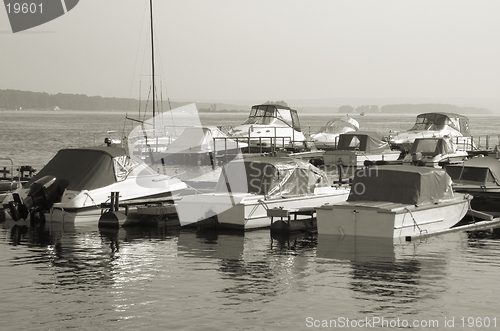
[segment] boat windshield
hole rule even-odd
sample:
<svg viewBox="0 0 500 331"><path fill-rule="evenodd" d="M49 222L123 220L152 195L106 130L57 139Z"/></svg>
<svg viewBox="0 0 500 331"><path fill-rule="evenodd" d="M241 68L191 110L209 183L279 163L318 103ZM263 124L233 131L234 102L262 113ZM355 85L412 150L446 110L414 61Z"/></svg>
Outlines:
<svg viewBox="0 0 500 331"><path fill-rule="evenodd" d="M443 114L433 113L426 114L422 114L417 116L416 122L414 126L409 131L434 130L438 131L443 130L447 127L450 127L460 132L460 123L458 118L452 118L448 116Z"/></svg>
<svg viewBox="0 0 500 331"><path fill-rule="evenodd" d="M447 166L446 170L448 174L452 179L456 183L462 183L473 182L479 185L484 185L488 183L496 183L495 179L492 174L487 167L482 168L478 167Z"/></svg>
<svg viewBox="0 0 500 331"><path fill-rule="evenodd" d="M277 116L277 111L276 107L272 106L262 105L252 107L251 112L249 118L242 125L249 124L253 124L268 125L272 124L272 122Z"/></svg>
<svg viewBox="0 0 500 331"><path fill-rule="evenodd" d="M249 117L242 125L270 125L274 124L275 120L278 120L284 124L291 127L295 130L300 132L301 130L299 121L298 116L296 111L291 109L279 108L273 105L258 105L252 107Z"/></svg>

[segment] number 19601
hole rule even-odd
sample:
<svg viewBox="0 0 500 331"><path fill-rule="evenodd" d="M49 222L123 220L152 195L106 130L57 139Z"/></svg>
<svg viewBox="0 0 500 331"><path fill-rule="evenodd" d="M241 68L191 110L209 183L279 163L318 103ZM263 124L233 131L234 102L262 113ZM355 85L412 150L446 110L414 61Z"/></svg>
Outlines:
<svg viewBox="0 0 500 331"><path fill-rule="evenodd" d="M26 14L29 13L35 14L33 13L42 13L43 8L42 7L42 3L38 4L34 3L13 3L11 7L11 3L7 3L6 6L8 14L13 13L17 14L20 13Z"/></svg>

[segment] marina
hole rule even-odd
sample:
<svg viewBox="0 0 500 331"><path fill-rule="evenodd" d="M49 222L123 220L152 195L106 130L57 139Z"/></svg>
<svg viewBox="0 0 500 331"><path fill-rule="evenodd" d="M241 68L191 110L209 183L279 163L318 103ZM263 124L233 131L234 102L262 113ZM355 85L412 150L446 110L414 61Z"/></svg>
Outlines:
<svg viewBox="0 0 500 331"><path fill-rule="evenodd" d="M76 327L83 319L89 328L120 325L124 328L136 329L151 324L150 314L157 312L164 317L151 323L159 323L164 318L174 321L171 327L181 329L208 323L222 327L244 328L248 325L246 320L252 320L252 328L305 325L307 317L320 319L331 318L331 312L354 319L378 316L396 319L442 319L446 316L496 316L494 292L490 291L500 264L498 223L477 218L475 224L420 238L384 241L319 234L309 231L271 233L270 228L243 232L218 229L204 230L179 227L176 217L158 217L161 213L168 214L168 209L151 215L143 215L139 224L115 227L98 227L98 217L86 222L47 222L43 225L33 225L28 221L1 220L0 244L4 253L0 263L0 272L13 281L1 283L0 289L8 298L8 329L40 325L56 327ZM3 111L3 120L15 122L25 117L39 116L40 121L25 121L27 133L47 135L51 138L29 145L29 135L7 128L6 132L12 140L1 139L2 148L15 164L30 164L40 170L61 149L57 137L66 137L64 148L82 147L81 136L69 133L83 128L54 129L69 123L93 119L88 128L108 130L110 126L123 127L123 112L101 113L67 112L54 115L27 111L14 113ZM210 179L215 184L221 174L202 171L191 175L183 166L171 165L171 170L184 182L194 185ZM388 116L366 116L358 119L362 128L373 129L401 125L388 122ZM495 136L496 126L489 117L472 117L471 131L476 125L487 131L481 133ZM318 127L328 119L323 115L312 114L300 117L306 127ZM42 306L44 314L22 319L12 319L26 309L39 310ZM200 114L201 121L207 125L222 121L211 114ZM273 215L275 221L300 212L291 208ZM225 125L241 121L245 114L225 115ZM448 302L464 302L473 299L474 308L467 304L448 306ZM192 308L190 312L171 303L182 302ZM229 307L235 315L229 316L219 307ZM26 149L18 153L17 144L25 144ZM88 144L93 145L94 134L90 134ZM404 116L405 121L412 122L412 116ZM312 217L302 211L306 220Z"/></svg>
<svg viewBox="0 0 500 331"><path fill-rule="evenodd" d="M151 0L129 1L124 7L107 1L49 0L26 3L5 2L5 19L0 21L2 45L0 98L0 331L34 330L288 330L333 329L497 330L500 326L496 288L500 266L500 99L498 95L498 45L494 43L500 2L445 1L431 4L417 1L335 1L305 2L157 1Z"/></svg>

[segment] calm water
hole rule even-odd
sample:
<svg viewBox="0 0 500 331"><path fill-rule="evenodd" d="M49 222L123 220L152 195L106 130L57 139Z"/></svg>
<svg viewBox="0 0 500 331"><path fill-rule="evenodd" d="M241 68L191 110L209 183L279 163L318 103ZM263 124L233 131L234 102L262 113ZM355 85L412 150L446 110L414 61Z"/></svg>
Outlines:
<svg viewBox="0 0 500 331"><path fill-rule="evenodd" d="M500 229L451 233L410 243L345 239L327 236L305 235L289 238L271 238L268 230L238 234L216 233L197 233L173 228L160 221L144 227L122 228L118 230L98 230L97 221L86 224L48 223L43 228L31 227L28 223L7 221L0 223L0 294L0 330L143 330L298 330L313 329L325 320L336 321L338 329L349 319L349 329L361 329L353 326L384 327L414 325L419 329L444 329L447 322L449 329L500 329L500 318L497 289L500 278ZM122 132L125 125L124 113L54 113L0 112L0 130L1 157L12 157L17 164L43 165L61 148L79 146L103 139L107 130ZM380 131L408 129L413 124L414 116L367 116L358 118L363 129ZM472 134L497 134L500 117L471 116ZM202 115L203 124L239 124L247 114ZM303 126L318 126L330 117L323 115L301 116Z"/></svg>

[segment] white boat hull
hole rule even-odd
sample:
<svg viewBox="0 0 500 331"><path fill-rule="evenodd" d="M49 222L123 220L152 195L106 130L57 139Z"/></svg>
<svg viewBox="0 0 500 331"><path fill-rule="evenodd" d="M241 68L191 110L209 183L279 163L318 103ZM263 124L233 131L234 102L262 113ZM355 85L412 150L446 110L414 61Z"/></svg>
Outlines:
<svg viewBox="0 0 500 331"><path fill-rule="evenodd" d="M456 193L454 198L436 204L420 206L399 204L386 202L346 202L335 205L325 205L317 208L317 225L319 234L378 237L396 238L401 237L410 237L426 235L448 229L458 223L465 215L469 208L470 196Z"/></svg>
<svg viewBox="0 0 500 331"><path fill-rule="evenodd" d="M271 226L271 218L267 216L267 209L276 208L290 209L303 208L313 208L328 203L338 203L346 200L349 194L349 189L345 188L332 189L330 193L324 194L317 194L305 196L298 196L285 198L281 197L270 199L265 199L264 195L240 194L228 194L226 193L189 196L184 197L176 203L177 211L181 226L186 226L216 215L219 223L219 226L229 228L249 230L261 228L266 228Z"/></svg>
<svg viewBox="0 0 500 331"><path fill-rule="evenodd" d="M188 187L185 183L176 178L167 179L167 176L157 175L151 176L131 177L124 181L116 183L98 189L78 191L65 190L60 202L54 204L51 211L46 213L46 217L51 220L56 221L61 220L66 221L70 220L75 222L82 221L96 220L101 214L101 203L110 203L110 197L112 192L119 192L119 202L123 203L152 198L156 200L172 200L172 196ZM29 189L20 189L16 191L22 199L26 198ZM8 198L5 200L12 200Z"/></svg>

